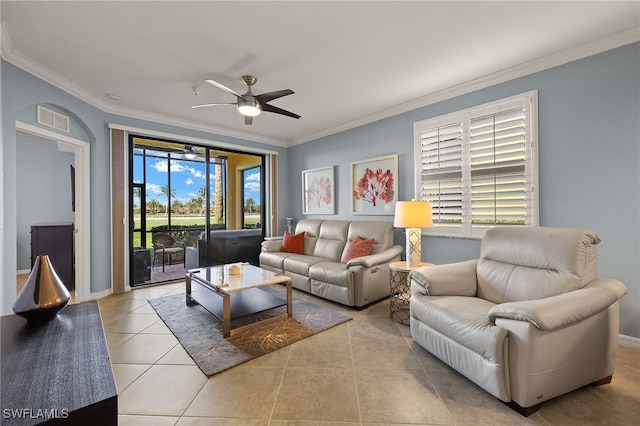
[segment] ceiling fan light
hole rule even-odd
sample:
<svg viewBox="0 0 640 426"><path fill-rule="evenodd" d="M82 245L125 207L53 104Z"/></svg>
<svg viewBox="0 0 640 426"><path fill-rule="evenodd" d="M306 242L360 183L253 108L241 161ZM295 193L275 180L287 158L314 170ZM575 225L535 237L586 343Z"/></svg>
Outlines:
<svg viewBox="0 0 640 426"><path fill-rule="evenodd" d="M197 157L197 153L194 148L195 147L189 146L188 145L184 148L186 148L182 156L185 159L192 160L196 158Z"/></svg>
<svg viewBox="0 0 640 426"><path fill-rule="evenodd" d="M259 102L255 98L245 99L240 98L238 101L238 107L237 105L238 110L242 115L247 116L254 117L260 114L261 110Z"/></svg>
<svg viewBox="0 0 640 426"><path fill-rule="evenodd" d="M241 114L245 116L249 116L254 117L260 114L261 112L260 108L258 106L246 105L241 105L237 107L239 108L238 109Z"/></svg>

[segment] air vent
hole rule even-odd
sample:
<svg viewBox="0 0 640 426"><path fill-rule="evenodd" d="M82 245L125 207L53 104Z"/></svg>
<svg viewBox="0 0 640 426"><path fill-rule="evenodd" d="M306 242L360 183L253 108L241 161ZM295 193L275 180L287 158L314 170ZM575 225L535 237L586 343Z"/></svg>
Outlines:
<svg viewBox="0 0 640 426"><path fill-rule="evenodd" d="M38 105L37 108L37 123L48 126L69 133L69 117L56 112Z"/></svg>

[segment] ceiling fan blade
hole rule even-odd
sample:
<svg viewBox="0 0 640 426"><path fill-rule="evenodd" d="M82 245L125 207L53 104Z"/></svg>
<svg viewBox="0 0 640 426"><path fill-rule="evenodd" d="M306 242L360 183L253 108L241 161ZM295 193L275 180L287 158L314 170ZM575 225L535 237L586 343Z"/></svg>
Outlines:
<svg viewBox="0 0 640 426"><path fill-rule="evenodd" d="M244 97L238 93L230 88L214 80L208 79L204 80L206 82L217 87L230 93L240 98Z"/></svg>
<svg viewBox="0 0 640 426"><path fill-rule="evenodd" d="M252 123L252 121L253 117L251 116L244 116L244 119L245 125L251 125Z"/></svg>
<svg viewBox="0 0 640 426"><path fill-rule="evenodd" d="M279 114L291 117L297 119L299 119L301 116L291 112L271 105L265 104L266 105L262 105L262 111L270 112Z"/></svg>
<svg viewBox="0 0 640 426"><path fill-rule="evenodd" d="M229 105L237 105L234 103L211 103L207 104L195 105L190 108L194 109L208 107L212 106Z"/></svg>
<svg viewBox="0 0 640 426"><path fill-rule="evenodd" d="M282 90L270 92L254 96L260 103L265 104L270 101L281 97L293 94L295 93L293 91L289 89L284 89L286 90Z"/></svg>

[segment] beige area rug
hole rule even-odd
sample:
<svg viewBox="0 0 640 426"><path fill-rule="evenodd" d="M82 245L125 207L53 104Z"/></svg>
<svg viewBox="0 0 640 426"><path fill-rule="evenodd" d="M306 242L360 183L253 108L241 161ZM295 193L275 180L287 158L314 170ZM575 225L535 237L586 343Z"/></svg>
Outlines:
<svg viewBox="0 0 640 426"><path fill-rule="evenodd" d="M315 304L295 298L293 302L293 317L256 326L225 339L222 330L222 321L197 304L187 306L184 293L149 300L148 301L205 375L211 376L250 360L271 352L350 320L351 318ZM234 320L231 325L235 328L262 319L286 313L286 306ZM262 291L267 291L285 299L284 292L272 287L265 287Z"/></svg>

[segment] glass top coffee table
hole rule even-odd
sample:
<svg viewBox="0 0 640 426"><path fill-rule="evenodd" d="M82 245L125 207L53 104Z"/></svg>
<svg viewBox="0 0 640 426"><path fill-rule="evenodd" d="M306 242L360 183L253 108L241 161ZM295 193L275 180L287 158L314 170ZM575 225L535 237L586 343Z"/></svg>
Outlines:
<svg viewBox="0 0 640 426"><path fill-rule="evenodd" d="M292 288L291 279L283 274L279 274L248 264L235 264L201 268L189 270L186 275L186 302L188 306L196 302L223 322L223 334L225 338L247 328L292 316ZM231 321L238 318L276 308L283 306L287 306L287 313L271 317L244 326L231 329ZM281 284L286 285L286 300L260 288L260 287ZM238 274L229 273L234 265L240 270Z"/></svg>

